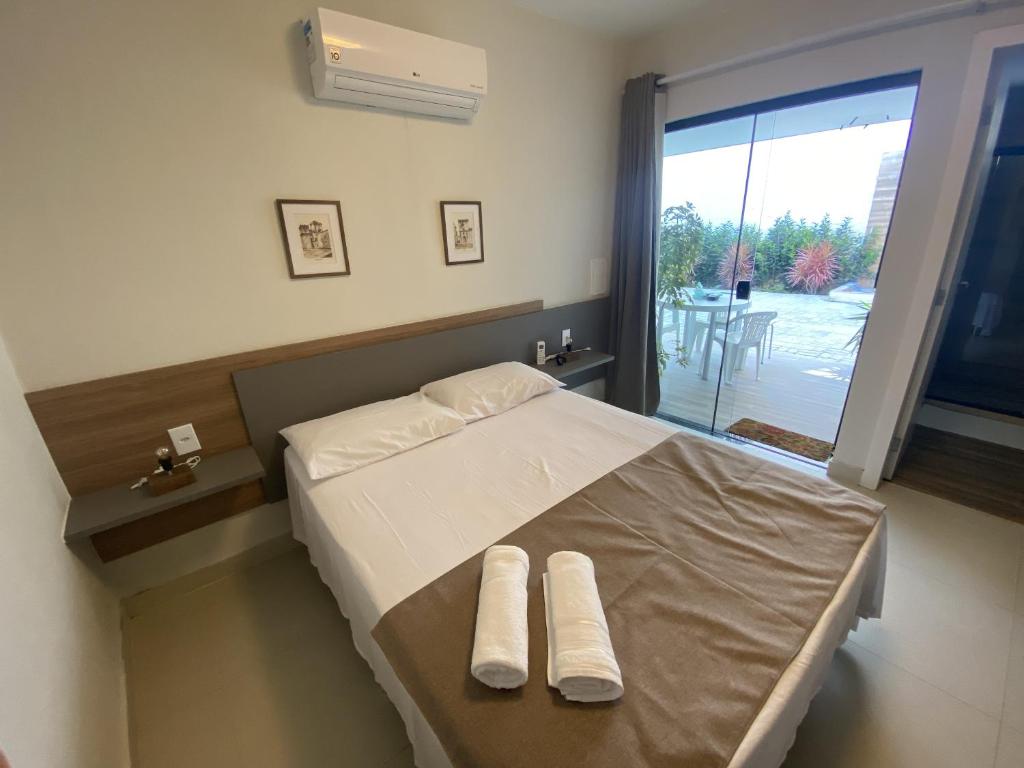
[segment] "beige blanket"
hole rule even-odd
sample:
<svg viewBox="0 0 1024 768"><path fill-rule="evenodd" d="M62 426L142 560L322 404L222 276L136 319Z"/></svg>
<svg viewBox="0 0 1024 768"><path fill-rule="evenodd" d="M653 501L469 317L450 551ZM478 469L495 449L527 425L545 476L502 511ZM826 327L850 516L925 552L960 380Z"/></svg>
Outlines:
<svg viewBox="0 0 1024 768"><path fill-rule="evenodd" d="M529 604L530 654L528 684L514 691L493 691L469 674L482 554L471 558L392 608L373 629L373 636L456 767L540 766L725 766L786 667L800 649L880 518L883 506L829 482L764 462L700 438L679 434L605 476L508 535L501 543L520 545L530 555ZM546 642L541 578L547 555L562 548L580 550L594 559L598 584L625 687L623 699L610 704L572 704L545 684Z"/></svg>

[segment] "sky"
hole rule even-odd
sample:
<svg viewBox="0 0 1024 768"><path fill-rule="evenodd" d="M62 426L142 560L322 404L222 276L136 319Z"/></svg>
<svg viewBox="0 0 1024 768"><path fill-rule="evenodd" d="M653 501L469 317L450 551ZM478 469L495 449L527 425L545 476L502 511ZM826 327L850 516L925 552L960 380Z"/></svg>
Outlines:
<svg viewBox="0 0 1024 768"><path fill-rule="evenodd" d="M756 142L751 159L750 186L746 207L746 221L766 228L789 209L795 218L816 221L828 212L836 225L847 216L852 217L855 229L863 230L867 221L882 153L904 149L910 127L909 119L866 126L832 130ZM744 184L750 147L746 144L665 157L663 169L662 209L692 201L701 217L713 223L738 222L743 208Z"/></svg>

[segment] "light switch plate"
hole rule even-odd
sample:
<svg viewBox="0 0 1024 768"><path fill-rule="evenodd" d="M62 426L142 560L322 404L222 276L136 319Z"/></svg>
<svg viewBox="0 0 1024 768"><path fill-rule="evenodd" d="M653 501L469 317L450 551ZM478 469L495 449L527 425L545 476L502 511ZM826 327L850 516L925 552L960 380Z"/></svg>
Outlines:
<svg viewBox="0 0 1024 768"><path fill-rule="evenodd" d="M561 336L561 344L563 348L570 343L571 339L571 329L563 329Z"/></svg>
<svg viewBox="0 0 1024 768"><path fill-rule="evenodd" d="M189 423L168 430L168 434L171 440L177 455L179 456L195 452L201 449L201 445L199 441L193 425Z"/></svg>

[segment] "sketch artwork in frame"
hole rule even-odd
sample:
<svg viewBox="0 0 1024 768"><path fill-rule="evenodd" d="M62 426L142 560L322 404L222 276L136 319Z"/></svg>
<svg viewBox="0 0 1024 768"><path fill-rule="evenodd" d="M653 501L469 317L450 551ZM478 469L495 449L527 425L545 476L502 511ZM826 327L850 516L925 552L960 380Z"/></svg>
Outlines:
<svg viewBox="0 0 1024 768"><path fill-rule="evenodd" d="M440 204L446 266L484 262L484 256L481 201L442 201Z"/></svg>
<svg viewBox="0 0 1024 768"><path fill-rule="evenodd" d="M302 278L350 274L340 202L336 201L302 200L288 200L278 199L276 203L285 246L289 271L292 278Z"/></svg>

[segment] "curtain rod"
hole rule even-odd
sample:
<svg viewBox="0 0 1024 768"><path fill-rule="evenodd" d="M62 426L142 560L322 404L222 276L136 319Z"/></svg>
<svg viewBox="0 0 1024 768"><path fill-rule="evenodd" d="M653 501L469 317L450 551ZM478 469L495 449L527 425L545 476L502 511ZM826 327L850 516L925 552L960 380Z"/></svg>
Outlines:
<svg viewBox="0 0 1024 768"><path fill-rule="evenodd" d="M994 9L1024 5L1024 0L956 0L958 1L863 23L800 39L794 42L768 48L676 74L663 77L656 82L659 87L669 86L704 78L751 65L758 64L833 45L876 35L882 33L970 15L979 15Z"/></svg>

